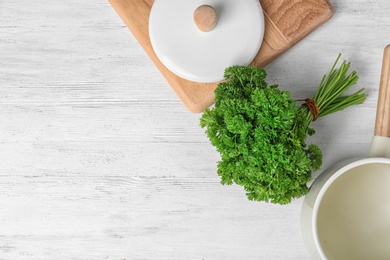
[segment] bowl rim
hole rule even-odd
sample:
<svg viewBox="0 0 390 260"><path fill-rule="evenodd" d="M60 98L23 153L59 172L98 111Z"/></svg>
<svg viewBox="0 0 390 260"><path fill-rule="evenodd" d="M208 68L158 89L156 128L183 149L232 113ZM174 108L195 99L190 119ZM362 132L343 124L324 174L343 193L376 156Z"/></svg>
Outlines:
<svg viewBox="0 0 390 260"><path fill-rule="evenodd" d="M314 243L318 253L322 259L328 259L321 245L319 240L319 236L317 227L318 213L320 205L325 194L331 185L342 175L354 168L364 165L377 163L382 164L390 164L390 158L376 157L367 158L354 161L342 167L333 173L331 177L329 177L322 186L315 200L312 213L312 221L311 221L313 236Z"/></svg>

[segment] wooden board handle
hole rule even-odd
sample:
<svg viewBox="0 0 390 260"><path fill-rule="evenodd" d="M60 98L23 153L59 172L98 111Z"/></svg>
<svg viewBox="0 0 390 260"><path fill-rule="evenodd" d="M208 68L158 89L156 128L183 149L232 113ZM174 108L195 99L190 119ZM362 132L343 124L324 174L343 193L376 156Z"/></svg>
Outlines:
<svg viewBox="0 0 390 260"><path fill-rule="evenodd" d="M376 116L375 133L376 136L390 137L390 45L385 47L383 56L381 76L380 83L380 87L378 97L377 112Z"/></svg>

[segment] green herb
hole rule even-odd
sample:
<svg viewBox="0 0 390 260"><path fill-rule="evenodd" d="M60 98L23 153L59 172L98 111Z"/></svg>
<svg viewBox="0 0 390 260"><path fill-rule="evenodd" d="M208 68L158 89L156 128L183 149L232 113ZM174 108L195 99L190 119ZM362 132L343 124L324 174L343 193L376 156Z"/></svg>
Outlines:
<svg viewBox="0 0 390 260"><path fill-rule="evenodd" d="M328 75L323 77L316 95L305 105L297 105L297 101L293 100L289 92L280 90L277 85L269 85L265 82L266 74L265 70L250 66L234 66L226 69L224 75L226 81L220 83L215 91L215 106L205 110L200 121L201 127L206 128L206 134L221 156L221 161L218 162L218 174L221 178L221 184L231 184L235 183L244 187L248 198L252 200L284 204L290 203L293 198L299 198L308 192L307 184L311 179L311 170L318 170L322 163L322 153L318 146L314 144L306 145L306 137L315 133L310 126L316 115L315 107L319 110L318 118L341 110L349 106L362 103L367 96L362 89L350 95L341 96L345 91L357 82L358 77L355 71L349 74L350 63L344 61L338 69L335 68L341 55L339 55L336 60ZM313 101L317 102L313 111L308 108Z"/></svg>

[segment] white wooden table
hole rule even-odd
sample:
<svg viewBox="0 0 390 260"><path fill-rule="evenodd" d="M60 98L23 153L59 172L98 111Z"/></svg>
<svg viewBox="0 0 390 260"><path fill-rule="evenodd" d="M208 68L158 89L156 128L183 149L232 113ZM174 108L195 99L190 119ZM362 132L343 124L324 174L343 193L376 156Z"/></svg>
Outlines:
<svg viewBox="0 0 390 260"><path fill-rule="evenodd" d="M300 214L302 198L284 206L248 201L241 186L222 186L216 173L216 162L219 156L209 142L199 124L200 114L192 114L185 108L107 1L0 0L0 259L240 259L309 259L300 234ZM365 86L370 95L365 104L322 119L312 125L318 132L309 140L320 146L324 154L323 170L340 159L367 155L373 132L383 49L390 41L390 6L388 0L333 0L335 14L333 18L267 67L268 81L290 91L294 98L312 96L323 74L327 72L340 51L360 75L359 86Z"/></svg>

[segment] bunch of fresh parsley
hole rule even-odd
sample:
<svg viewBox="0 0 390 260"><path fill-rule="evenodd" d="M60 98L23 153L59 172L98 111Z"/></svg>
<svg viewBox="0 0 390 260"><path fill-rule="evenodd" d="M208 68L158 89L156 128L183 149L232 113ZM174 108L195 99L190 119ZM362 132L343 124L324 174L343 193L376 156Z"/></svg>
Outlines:
<svg viewBox="0 0 390 260"><path fill-rule="evenodd" d="M206 128L206 134L221 156L221 161L218 162L218 174L221 178L221 184L231 184L235 183L244 187L248 198L252 200L284 204L290 203L293 198L299 198L308 192L307 184L311 179L311 171L319 169L322 163L322 153L318 146L314 144L306 145L306 136L314 134L314 130L309 127L316 115L305 105L297 106L297 101L293 100L289 92L280 90L277 85L268 85L265 80L266 76L265 70L257 67L247 66L234 66L226 69L224 75L226 81L220 83L215 91L215 106L205 110L200 121L201 127ZM317 93L313 98L319 111L318 117L327 115L353 105L362 103L367 95L362 93L364 88L348 96L341 96L348 88L357 82L358 77L355 71L347 75L351 64L344 61L339 69L335 69L340 56L339 54L329 74L322 79Z"/></svg>

